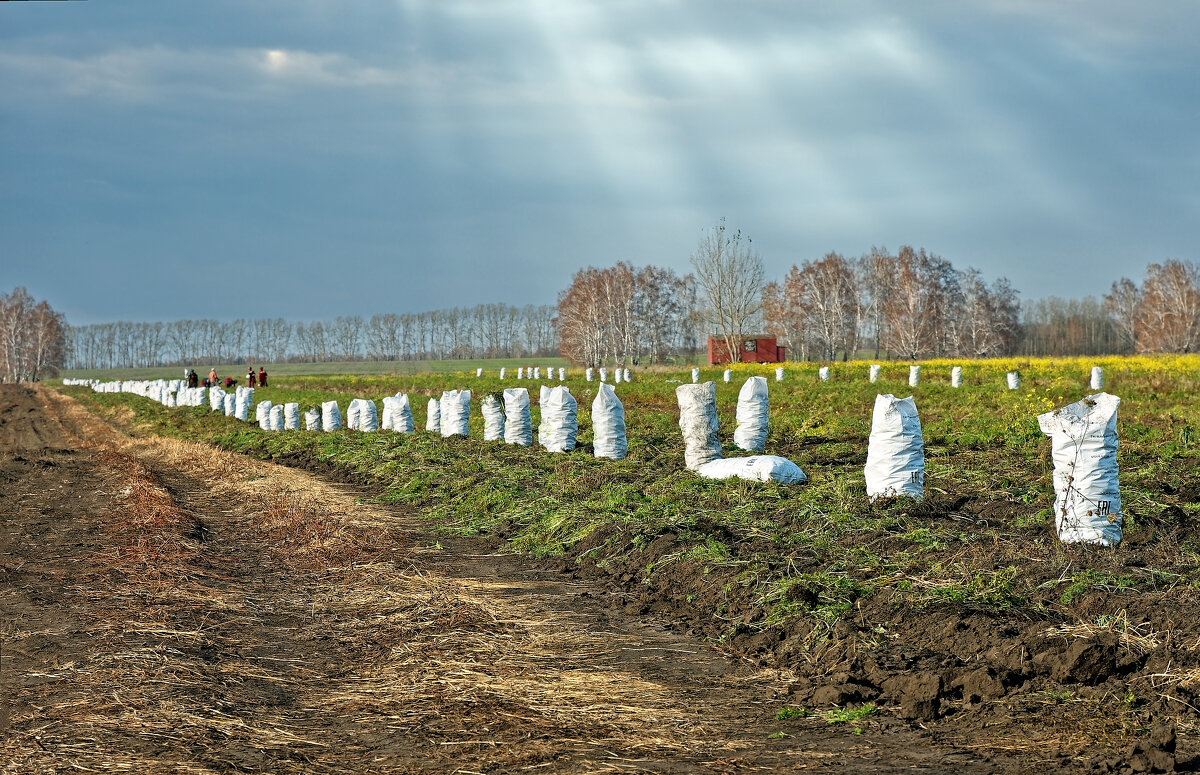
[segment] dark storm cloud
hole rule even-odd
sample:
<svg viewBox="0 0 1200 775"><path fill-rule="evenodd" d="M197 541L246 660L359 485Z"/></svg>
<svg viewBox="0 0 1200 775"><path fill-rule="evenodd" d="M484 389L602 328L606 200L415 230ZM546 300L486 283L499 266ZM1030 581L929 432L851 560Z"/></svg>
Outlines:
<svg viewBox="0 0 1200 775"><path fill-rule="evenodd" d="M7 142L0 156L0 286L24 284L80 322L117 318L166 319L188 315L320 317L501 301L548 304L578 266L624 260L685 268L700 232L722 216L752 234L773 274L833 249L854 256L876 245L916 244L993 276L1008 275L1026 296L1095 294L1154 259L1191 257L1197 230L1196 52L1197 12L1194 5L1053 2L933 3L912 11L892 4L503 2L447 1L336 6L328 3L6 4L0 8L0 122Z"/></svg>

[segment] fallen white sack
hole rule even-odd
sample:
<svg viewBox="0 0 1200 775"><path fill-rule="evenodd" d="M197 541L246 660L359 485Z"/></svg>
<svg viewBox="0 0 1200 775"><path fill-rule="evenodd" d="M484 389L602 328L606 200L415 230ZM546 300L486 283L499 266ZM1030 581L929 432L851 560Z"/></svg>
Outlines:
<svg viewBox="0 0 1200 775"><path fill-rule="evenodd" d="M770 455L751 455L753 456L720 459L712 461L698 467L695 472L702 477L712 479L721 479L738 478L763 482L774 481L786 484L799 484L807 481L808 477L794 462L782 457Z"/></svg>
<svg viewBox="0 0 1200 775"><path fill-rule="evenodd" d="M440 403L441 427L441 435L447 438L454 435L469 436L469 423L471 390L452 390L443 392Z"/></svg>
<svg viewBox="0 0 1200 775"><path fill-rule="evenodd" d="M318 431L322 430L322 414L321 410L314 408L305 411L305 429L309 431Z"/></svg>
<svg viewBox="0 0 1200 775"><path fill-rule="evenodd" d="M740 390L736 410L737 427L734 432L734 442L737 447L745 451L760 452L764 450L768 433L769 417L768 384L765 377L750 376Z"/></svg>
<svg viewBox="0 0 1200 775"><path fill-rule="evenodd" d="M889 394L877 396L874 408L865 469L866 489L869 499L897 496L923 497L924 462L922 432L918 413L913 397L901 399Z"/></svg>
<svg viewBox="0 0 1200 775"><path fill-rule="evenodd" d="M494 394L487 394L481 401L481 411L484 423L484 441L502 441L504 437L505 425L505 416L499 399Z"/></svg>
<svg viewBox="0 0 1200 775"><path fill-rule="evenodd" d="M624 407L611 384L601 384L592 405L592 419L594 442L594 457L622 460L627 455L627 439Z"/></svg>
<svg viewBox="0 0 1200 775"><path fill-rule="evenodd" d="M719 424L716 407L716 386L712 381L701 384L681 384L676 389L677 400L680 408L680 417L679 422L684 442L685 466L694 471L704 464L722 458L719 436Z"/></svg>
<svg viewBox="0 0 1200 775"><path fill-rule="evenodd" d="M331 432L341 429L342 425L342 420L340 411L336 401L322 402L322 407L321 428L326 432Z"/></svg>
<svg viewBox="0 0 1200 775"><path fill-rule="evenodd" d="M1118 476L1117 451L1117 412L1120 401L1118 397L1102 392L1038 417L1040 429L1051 438L1055 496L1054 513L1059 539L1066 543L1085 543L1116 546L1122 539L1122 507Z"/></svg>
<svg viewBox="0 0 1200 775"><path fill-rule="evenodd" d="M541 403L541 422L539 426L540 440L548 452L569 452L576 447L578 429L577 418L577 402L566 386L557 386L547 390Z"/></svg>
<svg viewBox="0 0 1200 775"><path fill-rule="evenodd" d="M434 398L430 398L427 407L426 431L436 433L441 433L440 412L440 402Z"/></svg>
<svg viewBox="0 0 1200 775"><path fill-rule="evenodd" d="M506 416L504 432L504 439L506 443L519 445L528 447L532 445L532 430L529 395L527 389L522 387L503 390L504 411Z"/></svg>

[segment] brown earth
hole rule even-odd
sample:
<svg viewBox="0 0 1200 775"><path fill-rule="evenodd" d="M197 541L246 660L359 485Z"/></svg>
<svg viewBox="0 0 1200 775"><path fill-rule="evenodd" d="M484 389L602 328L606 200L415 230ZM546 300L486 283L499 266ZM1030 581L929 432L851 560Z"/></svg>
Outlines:
<svg viewBox="0 0 1200 775"><path fill-rule="evenodd" d="M640 566L534 565L475 540L435 538L403 514L364 501L357 487L201 446L156 438L130 439L54 391L0 385L0 625L1 773L125 770L135 772L765 772L984 773L1165 770L1174 766L1175 731L1162 725L1152 736L1112 735L1092 746L1084 737L1105 726L1091 717L1138 675L1155 676L1177 700L1192 702L1191 683L1171 665L1192 662L1196 621L1178 623L1183 636L1126 629L1098 632L995 620L984 613L914 617L878 601L849 618L823 652L802 657L788 649L805 635L755 627L755 606L728 594L720 577L704 584L663 572L649 586L634 578ZM779 719L784 708L832 708L870 700L882 710L854 723L830 723L821 715ZM722 652L710 645L712 609L747 624ZM921 648L887 647L889 632L901 632ZM1082 685L1069 702L1047 689L1068 682ZM1181 768L1194 762L1186 734L1179 736ZM880 648L862 648L863 632L877 633ZM681 589L728 598L687 600Z"/></svg>

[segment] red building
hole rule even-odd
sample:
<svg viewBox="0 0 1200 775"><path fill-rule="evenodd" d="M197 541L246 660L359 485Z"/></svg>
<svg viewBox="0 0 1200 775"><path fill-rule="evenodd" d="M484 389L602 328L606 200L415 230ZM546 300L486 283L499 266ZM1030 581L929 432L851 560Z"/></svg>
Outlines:
<svg viewBox="0 0 1200 775"><path fill-rule="evenodd" d="M785 347L777 345L776 337L760 336L744 338L741 343L741 362L772 363L783 362L785 358ZM708 340L708 361L709 365L732 362L724 339L720 337L710 336Z"/></svg>

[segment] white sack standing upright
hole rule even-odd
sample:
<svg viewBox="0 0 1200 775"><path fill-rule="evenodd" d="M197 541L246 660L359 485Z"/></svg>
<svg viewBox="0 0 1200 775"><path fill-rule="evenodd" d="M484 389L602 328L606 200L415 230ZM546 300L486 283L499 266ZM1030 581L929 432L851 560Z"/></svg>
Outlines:
<svg viewBox="0 0 1200 775"><path fill-rule="evenodd" d="M626 368L624 370L624 381L627 383L631 381L631 373L630 369Z"/></svg>
<svg viewBox="0 0 1200 775"><path fill-rule="evenodd" d="M1122 508L1118 477L1117 450L1117 411L1120 401L1118 397L1102 392L1086 397L1082 400L1038 417L1040 429L1051 438L1055 495L1054 514L1059 539L1066 543L1085 543L1116 546L1122 539Z"/></svg>
<svg viewBox="0 0 1200 775"><path fill-rule="evenodd" d="M739 393L736 411L737 426L734 433L734 443L740 449L752 452L760 452L764 450L768 433L769 413L768 384L766 378L759 376L752 376L747 379Z"/></svg>
<svg viewBox="0 0 1200 775"><path fill-rule="evenodd" d="M284 409L283 405L273 405L270 410L269 414L270 426L270 430L275 431L280 431L284 430Z"/></svg>
<svg viewBox="0 0 1200 775"><path fill-rule="evenodd" d="M865 469L866 489L869 499L897 496L923 497L924 460L921 425L913 397L898 399L891 394L877 395L874 408Z"/></svg>
<svg viewBox="0 0 1200 775"><path fill-rule="evenodd" d="M777 367L775 371L776 381L780 382L784 381L784 367Z"/></svg>
<svg viewBox="0 0 1200 775"><path fill-rule="evenodd" d="M223 389L214 386L209 389L209 401L211 411L223 411L224 405L224 398L226 394Z"/></svg>
<svg viewBox="0 0 1200 775"><path fill-rule="evenodd" d="M265 400L256 404L256 420L262 430L269 430L269 414L272 404L270 400Z"/></svg>
<svg viewBox="0 0 1200 775"><path fill-rule="evenodd" d="M951 375L951 383L952 387L957 388L961 387L962 383L962 366L956 366L952 368Z"/></svg>
<svg viewBox="0 0 1200 775"><path fill-rule="evenodd" d="M518 367L517 372L517 379L519 380L524 378L524 368L522 367Z"/></svg>
<svg viewBox="0 0 1200 775"><path fill-rule="evenodd" d="M917 365L910 366L909 383L909 387L917 387L920 381L921 366Z"/></svg>
<svg viewBox="0 0 1200 775"><path fill-rule="evenodd" d="M539 424L537 428L537 441L539 445L544 446L547 430L545 408L550 389L548 386L541 385L539 389Z"/></svg>
<svg viewBox="0 0 1200 775"><path fill-rule="evenodd" d="M379 426L381 430L393 430L393 412L396 400L395 396L384 396L382 399L382 409L380 413L380 419Z"/></svg>
<svg viewBox="0 0 1200 775"><path fill-rule="evenodd" d="M304 417L305 421L305 429L309 431L318 431L322 430L322 413L320 409L314 409L306 410Z"/></svg>
<svg viewBox="0 0 1200 775"><path fill-rule="evenodd" d="M881 366L877 364L872 364L869 368L869 383L876 383L880 376Z"/></svg>
<svg viewBox="0 0 1200 775"><path fill-rule="evenodd" d="M500 441L504 440L505 424L505 418L500 401L495 395L487 394L481 401L481 411L484 423L483 437L485 441Z"/></svg>
<svg viewBox="0 0 1200 775"><path fill-rule="evenodd" d="M726 383L730 383L732 378L732 369L726 369L723 373L723 381Z"/></svg>
<svg viewBox="0 0 1200 775"><path fill-rule="evenodd" d="M441 426L441 433L444 438L456 435L469 436L469 423L471 390L451 390L443 392L440 404Z"/></svg>
<svg viewBox="0 0 1200 775"><path fill-rule="evenodd" d="M476 374L477 378L482 376L483 372L483 368L477 368L477 372Z"/></svg>
<svg viewBox="0 0 1200 775"><path fill-rule="evenodd" d="M548 452L569 452L575 448L578 434L577 411L577 402L565 385L548 389L542 401L541 410L542 421L538 430L545 428L541 441Z"/></svg>
<svg viewBox="0 0 1200 775"><path fill-rule="evenodd" d="M409 397L403 393L399 393L394 397L395 401L392 416L392 430L405 434L411 434L414 430L414 424Z"/></svg>
<svg viewBox="0 0 1200 775"><path fill-rule="evenodd" d="M1101 391L1104 387L1104 373L1102 368L1098 366L1094 366L1091 370L1090 381L1090 389L1094 391Z"/></svg>
<svg viewBox="0 0 1200 775"><path fill-rule="evenodd" d="M500 380L504 380L506 376L506 368L502 367L499 371L499 378Z"/></svg>
<svg viewBox="0 0 1200 775"><path fill-rule="evenodd" d="M224 414L231 417L235 416L236 402L236 398L234 394L230 393L226 393L224 396Z"/></svg>
<svg viewBox="0 0 1200 775"><path fill-rule="evenodd" d="M345 416L345 426L347 430L355 431L360 430L361 406L361 399L355 398L349 402Z"/></svg>
<svg viewBox="0 0 1200 775"><path fill-rule="evenodd" d="M565 381L566 377L566 372L565 368L560 367L558 370L558 377L559 381Z"/></svg>
<svg viewBox="0 0 1200 775"><path fill-rule="evenodd" d="M541 368L536 366L533 370L533 379L541 379Z"/></svg>
<svg viewBox="0 0 1200 775"><path fill-rule="evenodd" d="M1020 390L1020 376L1018 371L1010 371L1006 375L1007 386L1009 390Z"/></svg>
<svg viewBox="0 0 1200 775"><path fill-rule="evenodd" d="M378 429L378 416L376 404L373 400L367 399L361 399L359 414L359 430L363 432L376 432Z"/></svg>
<svg viewBox="0 0 1200 775"><path fill-rule="evenodd" d="M722 457L719 435L719 423L716 406L716 386L712 381L702 384L681 384L675 389L680 410L679 422L685 447L684 452L686 467L695 472L700 466Z"/></svg>
<svg viewBox="0 0 1200 775"><path fill-rule="evenodd" d="M440 404L438 400L434 398L430 398L427 407L426 429L428 432L441 433L440 410Z"/></svg>
<svg viewBox="0 0 1200 775"><path fill-rule="evenodd" d="M528 447L532 445L532 430L529 395L527 388L519 388L505 389L503 393L506 422L504 430L504 439L506 443Z"/></svg>
<svg viewBox="0 0 1200 775"><path fill-rule="evenodd" d="M613 384L620 384L622 381L622 370L618 367L614 372L614 377Z"/></svg>
<svg viewBox="0 0 1200 775"><path fill-rule="evenodd" d="M613 385L601 384L592 405L592 421L594 437L594 457L622 460L627 455L627 443L625 413L622 403L616 395Z"/></svg>
<svg viewBox="0 0 1200 775"><path fill-rule="evenodd" d="M585 380L588 382L592 382L594 377L594 370L592 367L588 367L585 371Z"/></svg>
<svg viewBox="0 0 1200 775"><path fill-rule="evenodd" d="M700 372L699 368L692 368L691 373L691 380L693 384L698 384L700 377Z"/></svg>
<svg viewBox="0 0 1200 775"><path fill-rule="evenodd" d="M336 401L322 402L321 429L327 432L338 431L342 426L342 420L340 411Z"/></svg>
<svg viewBox="0 0 1200 775"><path fill-rule="evenodd" d="M284 413L284 430L299 430L300 426L300 418L299 403L286 403L283 405Z"/></svg>
<svg viewBox="0 0 1200 775"><path fill-rule="evenodd" d="M608 375L607 369L602 366L599 370L599 381L604 383L607 379Z"/></svg>
<svg viewBox="0 0 1200 775"><path fill-rule="evenodd" d="M830 377L830 370L828 366L824 366L819 368L818 374L820 381L828 381Z"/></svg>

